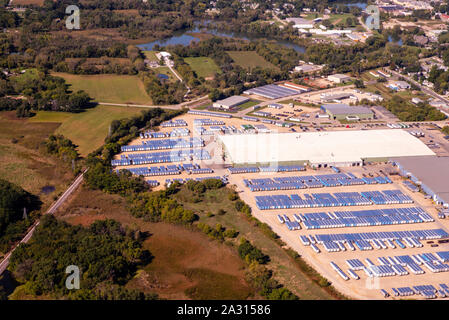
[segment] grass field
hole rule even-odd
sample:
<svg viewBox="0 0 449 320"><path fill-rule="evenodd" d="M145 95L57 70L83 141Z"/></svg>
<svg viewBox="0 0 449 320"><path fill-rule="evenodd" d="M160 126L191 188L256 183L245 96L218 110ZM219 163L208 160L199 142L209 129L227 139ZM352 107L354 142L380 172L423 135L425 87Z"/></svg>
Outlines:
<svg viewBox="0 0 449 320"><path fill-rule="evenodd" d="M143 51L143 53L147 59L149 59L151 61L159 61L159 60L156 56L156 51Z"/></svg>
<svg viewBox="0 0 449 320"><path fill-rule="evenodd" d="M137 76L125 75L76 75L64 73L53 73L53 75L64 78L70 86L70 90L74 91L83 90L89 94L96 102L124 103L139 104L152 104L151 99L146 92L143 84Z"/></svg>
<svg viewBox="0 0 449 320"><path fill-rule="evenodd" d="M211 77L216 73L221 73L221 70L211 58L207 57L187 57L189 58L184 58L184 60L196 73L199 77L205 77L203 78Z"/></svg>
<svg viewBox="0 0 449 320"><path fill-rule="evenodd" d="M279 68L266 60L254 51L226 51L229 55L234 61L237 64L244 68L254 68L259 67L267 69L274 69L278 70Z"/></svg>
<svg viewBox="0 0 449 320"><path fill-rule="evenodd" d="M78 150L81 155L85 156L102 145L108 133L110 123L114 120L118 120L130 117L143 111L139 108L121 107L100 105L92 109L79 113L66 113L47 111L39 111L36 116L30 119L29 122L34 123L40 122L55 123L62 123L55 132L63 135L79 146Z"/></svg>
<svg viewBox="0 0 449 320"><path fill-rule="evenodd" d="M242 214L236 211L234 204L228 197L231 191L227 188L215 190L207 190L202 202L194 203L190 200L195 197L187 188L183 187L180 192L176 193L173 197L182 202L185 208L192 210L200 215L200 221L213 226L218 222L227 228L233 228L239 231L240 235L251 241L254 245L262 250L265 254L269 255L271 260L268 264L268 268L273 269L275 278L302 299L332 299L332 297L323 289L314 283L300 270L298 266L286 252L273 240L266 235ZM219 209L223 209L226 213L223 215L217 215ZM207 217L207 213L212 213L211 217Z"/></svg>
<svg viewBox="0 0 449 320"><path fill-rule="evenodd" d="M206 235L198 231L192 231L182 226L165 223L151 223L131 216L126 208L126 201L119 196L106 194L99 191L88 190L84 187L77 190L73 198L56 213L57 218L73 224L81 224L86 226L97 220L106 219L114 219L131 228L140 230L149 234L144 243L144 248L149 250L154 258L151 263L139 270L133 279L128 282L126 287L137 289L147 292L156 292L164 299L199 299L203 298L216 299L246 299L254 292L246 283L244 279L243 263L233 248L209 239Z"/></svg>
<svg viewBox="0 0 449 320"><path fill-rule="evenodd" d="M29 121L15 118L15 112L0 112L0 178L7 180L20 186L29 192L39 196L44 204L43 209L47 208L53 201L53 197L63 191L73 177L73 175L68 168L61 164L59 160L50 157L44 154L42 148L42 144L58 127L59 123L30 123ZM42 188L46 186L55 186L55 191L47 195L41 193Z"/></svg>

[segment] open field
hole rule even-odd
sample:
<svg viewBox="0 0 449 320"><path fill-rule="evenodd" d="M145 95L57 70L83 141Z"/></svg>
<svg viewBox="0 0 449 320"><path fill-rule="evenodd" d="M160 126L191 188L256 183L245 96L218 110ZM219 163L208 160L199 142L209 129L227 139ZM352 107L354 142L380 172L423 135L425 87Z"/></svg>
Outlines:
<svg viewBox="0 0 449 320"><path fill-rule="evenodd" d="M62 192L70 182L73 176L69 169L57 160L43 153L41 143L59 127L59 123L32 123L26 120L16 118L14 112L0 112L0 177L18 185L33 194L40 196L43 205L43 209L47 208L53 201L53 197ZM55 186L55 191L48 194L42 193L42 188L47 186Z"/></svg>
<svg viewBox="0 0 449 320"><path fill-rule="evenodd" d="M148 50L146 51L142 51L146 58L150 60L151 61L159 61L159 60L156 55L156 51L152 51Z"/></svg>
<svg viewBox="0 0 449 320"><path fill-rule="evenodd" d="M62 123L55 132L63 135L80 147L78 149L81 156L85 156L102 145L108 133L110 123L114 120L118 120L132 116L140 113L143 110L139 108L108 106L100 105L92 109L79 113L65 113L49 111L39 111L36 116L29 120L30 123L46 122L49 123Z"/></svg>
<svg viewBox="0 0 449 320"><path fill-rule="evenodd" d="M212 58L206 57L187 57L189 58L184 58L184 60L195 72L199 77L203 77L205 78L214 76L215 73L221 73L220 69L213 60Z"/></svg>
<svg viewBox="0 0 449 320"><path fill-rule="evenodd" d="M44 0L14 0L13 3L16 6L31 5L35 5L42 6L44 4Z"/></svg>
<svg viewBox="0 0 449 320"><path fill-rule="evenodd" d="M150 223L134 217L126 210L125 200L119 196L105 194L99 191L88 190L82 186L68 203L55 214L58 218L73 224L90 225L94 220L107 219L114 219L131 228L146 232L149 236L144 243L144 248L149 250L154 257L151 263L138 271L136 275L126 286L130 288L136 288L148 292L157 292L162 298L171 299L245 299L252 295L253 291L246 283L244 279L243 263L233 248L209 239L206 235L198 231L192 231L182 226L165 223Z"/></svg>
<svg viewBox="0 0 449 320"><path fill-rule="evenodd" d="M230 201L228 197L231 192L230 188L215 190L210 190L206 191L203 201L196 203L191 202L193 195L188 189L184 188L173 197L182 202L185 208L193 210L200 214L200 221L212 226L218 223L222 224L225 228L233 228L240 232L239 235L249 240L266 254L270 256L271 261L266 266L274 271L274 278L283 284L301 299L332 299L333 297L324 290L314 283L300 270L298 266L288 254L272 239L266 235L252 222L243 214L238 212L235 208L234 202ZM218 208L226 211L225 215L217 215ZM211 213L214 215L208 218L206 213Z"/></svg>
<svg viewBox="0 0 449 320"><path fill-rule="evenodd" d="M74 91L83 90L89 94L96 102L124 103L137 104L144 104L151 105L151 99L146 92L143 84L137 76L125 75L76 75L64 73L53 73L53 75L64 78L70 86L70 90Z"/></svg>
<svg viewBox="0 0 449 320"><path fill-rule="evenodd" d="M234 61L237 64L244 68L254 68L259 67L267 69L274 69L278 70L278 67L267 61L259 55L254 51L226 51L229 55Z"/></svg>

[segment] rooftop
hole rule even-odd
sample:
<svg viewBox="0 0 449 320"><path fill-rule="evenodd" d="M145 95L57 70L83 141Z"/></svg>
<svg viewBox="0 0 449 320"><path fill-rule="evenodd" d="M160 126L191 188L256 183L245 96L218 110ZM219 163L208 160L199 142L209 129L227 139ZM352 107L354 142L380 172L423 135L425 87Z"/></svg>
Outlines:
<svg viewBox="0 0 449 320"><path fill-rule="evenodd" d="M249 98L240 96L232 96L222 100L217 100L216 103L219 104L227 106L231 106L243 103L249 100Z"/></svg>
<svg viewBox="0 0 449 320"><path fill-rule="evenodd" d="M449 157L425 156L416 156L412 157L406 157L392 158L391 160L399 163L406 171L410 172L424 184L437 194L441 199L447 203L449 203Z"/></svg>
<svg viewBox="0 0 449 320"><path fill-rule="evenodd" d="M309 161L313 163L333 163L353 161L369 158L383 158L424 155L436 155L425 144L405 131L397 129L388 129L384 130L364 130L288 133L275 133L267 135L227 135L219 137L223 143L233 163L261 163L291 161Z"/></svg>
<svg viewBox="0 0 449 320"><path fill-rule="evenodd" d="M372 113L371 109L361 106L350 106L346 104L326 104L321 106L327 111L331 112L333 114L367 114Z"/></svg>

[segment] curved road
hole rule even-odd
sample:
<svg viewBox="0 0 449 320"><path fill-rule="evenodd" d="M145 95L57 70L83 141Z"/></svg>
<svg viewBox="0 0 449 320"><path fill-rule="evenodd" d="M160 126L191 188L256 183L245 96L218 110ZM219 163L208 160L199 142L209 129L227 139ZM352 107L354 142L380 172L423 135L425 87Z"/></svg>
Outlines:
<svg viewBox="0 0 449 320"><path fill-rule="evenodd" d="M65 202L72 193L76 190L83 180L83 175L87 172L87 168L83 173L78 176L75 180L56 202L54 202L46 212L46 214L54 214L57 209ZM41 221L37 220L21 241L8 253L0 263L0 274L1 276L8 266L12 252L22 243L26 243L29 241L40 222Z"/></svg>

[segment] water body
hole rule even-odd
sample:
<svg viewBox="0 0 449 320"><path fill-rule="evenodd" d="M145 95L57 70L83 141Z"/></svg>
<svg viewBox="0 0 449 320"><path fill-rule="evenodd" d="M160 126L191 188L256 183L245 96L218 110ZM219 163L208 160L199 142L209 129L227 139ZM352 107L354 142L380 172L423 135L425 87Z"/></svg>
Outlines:
<svg viewBox="0 0 449 320"><path fill-rule="evenodd" d="M201 28L198 26L192 29L175 32L173 36L168 38L147 43L139 45L137 46L144 50L152 50L156 44L160 46L175 45L181 44L185 46L189 45L193 41L199 41L199 39L189 33L204 33L211 34L216 36L233 38L247 40L251 41L264 39L274 41L278 44L287 47L291 48L298 52L303 53L305 52L305 47L296 44L288 41L280 40L272 38L247 34L243 33L223 32L217 30Z"/></svg>
<svg viewBox="0 0 449 320"><path fill-rule="evenodd" d="M339 5L343 5L349 7L357 7L363 10L367 7L368 4L365 2L350 2L341 1L333 3L338 6ZM330 5L332 5L331 3Z"/></svg>
<svg viewBox="0 0 449 320"><path fill-rule="evenodd" d="M388 42L400 45L400 47L403 43L402 39L400 39L396 41L393 39L391 35L388 37Z"/></svg>
<svg viewBox="0 0 449 320"><path fill-rule="evenodd" d="M44 186L41 190L42 193L46 195L47 195L55 191L55 187L53 186Z"/></svg>

